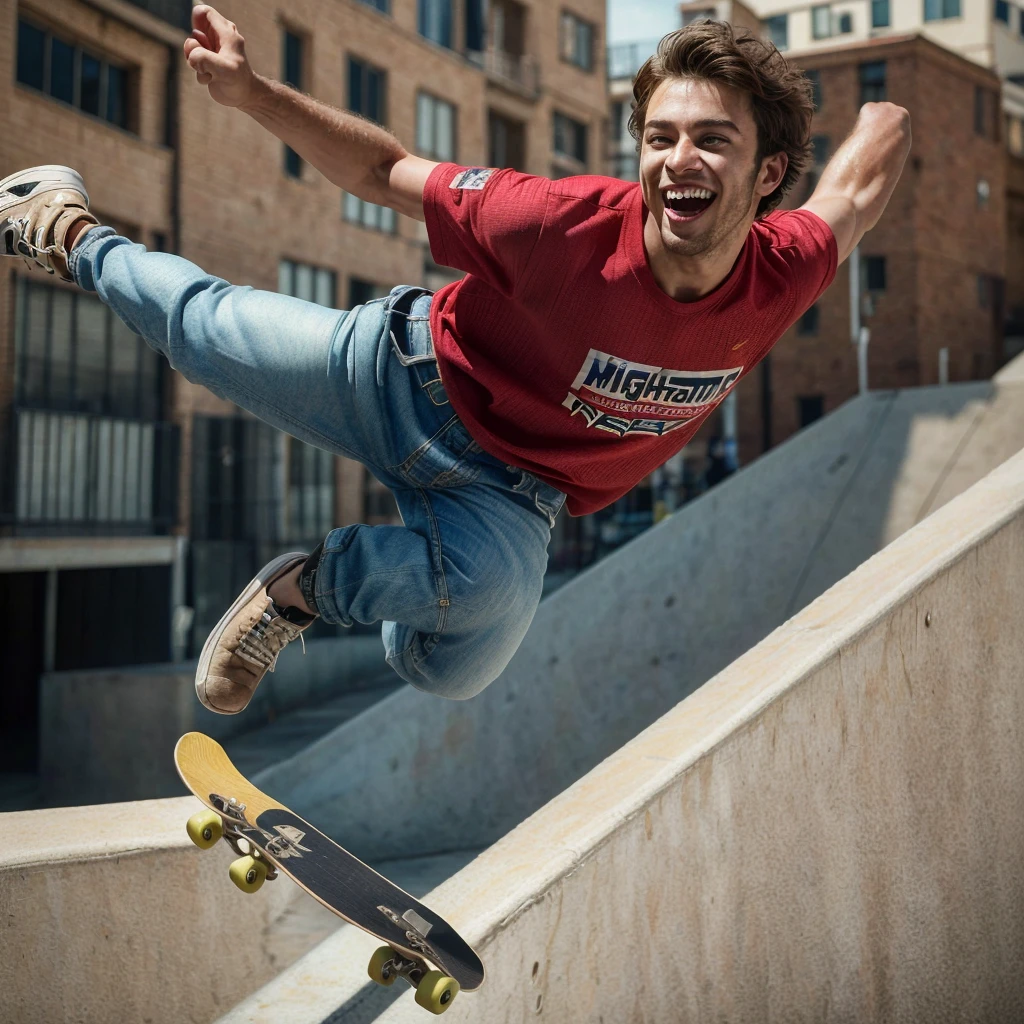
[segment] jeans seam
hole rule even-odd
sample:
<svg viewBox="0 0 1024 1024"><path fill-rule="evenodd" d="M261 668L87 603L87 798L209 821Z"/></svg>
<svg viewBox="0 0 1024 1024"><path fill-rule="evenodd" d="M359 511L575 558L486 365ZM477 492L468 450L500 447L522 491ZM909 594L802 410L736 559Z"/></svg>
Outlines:
<svg viewBox="0 0 1024 1024"><path fill-rule="evenodd" d="M402 462L396 466L390 467L388 472L395 472L407 474L415 464L450 428L459 417L453 414L441 427ZM418 483L413 485L419 487Z"/></svg>
<svg viewBox="0 0 1024 1024"><path fill-rule="evenodd" d="M438 638L442 635L447 624L448 610L450 603L448 588L443 566L443 554L440 535L435 516L425 488L419 487L416 489L424 508L431 535L429 541L432 555L436 554L434 570L435 586L438 596L438 619L434 633Z"/></svg>

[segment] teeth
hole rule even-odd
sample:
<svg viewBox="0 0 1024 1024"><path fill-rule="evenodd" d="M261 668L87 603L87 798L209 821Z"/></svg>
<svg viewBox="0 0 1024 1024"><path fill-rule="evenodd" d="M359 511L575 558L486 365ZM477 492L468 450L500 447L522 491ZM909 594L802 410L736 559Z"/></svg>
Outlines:
<svg viewBox="0 0 1024 1024"><path fill-rule="evenodd" d="M706 189L696 189L690 188L682 191L672 190L666 191L665 195L668 200L693 199L713 199L714 193Z"/></svg>

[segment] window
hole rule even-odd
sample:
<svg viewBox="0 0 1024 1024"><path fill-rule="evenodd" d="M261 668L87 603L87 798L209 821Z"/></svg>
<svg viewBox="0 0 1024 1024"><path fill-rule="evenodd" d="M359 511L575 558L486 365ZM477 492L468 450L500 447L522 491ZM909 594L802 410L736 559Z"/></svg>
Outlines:
<svg viewBox="0 0 1024 1024"><path fill-rule="evenodd" d="M303 42L301 37L285 29L282 38L282 76L285 84L301 91L303 87ZM302 173L302 161L298 154L288 146L284 145L284 171L290 177L300 178Z"/></svg>
<svg viewBox="0 0 1024 1024"><path fill-rule="evenodd" d="M67 42L28 21L18 20L17 81L123 129L134 130L129 124L128 104L129 71L97 55Z"/></svg>
<svg viewBox="0 0 1024 1024"><path fill-rule="evenodd" d="M1010 6L1007 0L995 0L994 11L994 15L995 19L1009 25L1009 14Z"/></svg>
<svg viewBox="0 0 1024 1024"><path fill-rule="evenodd" d="M353 309L357 306L363 305L373 300L386 297L389 293L389 288L351 276L349 284L349 309Z"/></svg>
<svg viewBox="0 0 1024 1024"><path fill-rule="evenodd" d="M586 125L556 111L553 118L553 126L554 130L553 147L554 153L558 156L570 159L585 166L587 161L587 139L588 131Z"/></svg>
<svg viewBox="0 0 1024 1024"><path fill-rule="evenodd" d="M425 38L442 46L451 48L452 42L452 0L418 0L418 32Z"/></svg>
<svg viewBox="0 0 1024 1024"><path fill-rule="evenodd" d="M417 118L416 129L417 149L420 155L441 162L455 162L456 142L456 109L452 104L420 91L417 95Z"/></svg>
<svg viewBox="0 0 1024 1024"><path fill-rule="evenodd" d="M890 26L890 5L889 0L872 0L871 9L871 28L882 28Z"/></svg>
<svg viewBox="0 0 1024 1024"><path fill-rule="evenodd" d="M1006 121L1007 142L1009 150L1015 155L1020 156L1024 155L1024 121L1017 117L1008 114Z"/></svg>
<svg viewBox="0 0 1024 1024"><path fill-rule="evenodd" d="M811 396L802 396L797 398L799 423L801 428L805 427L824 416L824 398L821 394Z"/></svg>
<svg viewBox="0 0 1024 1024"><path fill-rule="evenodd" d="M799 320L797 334L803 336L813 336L818 334L820 317L820 310L816 303L808 309Z"/></svg>
<svg viewBox="0 0 1024 1024"><path fill-rule="evenodd" d="M784 50L788 48L788 15L783 14L767 18L763 24L769 40L780 50Z"/></svg>
<svg viewBox="0 0 1024 1024"><path fill-rule="evenodd" d="M525 170L526 141L524 124L505 117L492 111L488 111L488 120L489 166L503 168L508 167L520 170Z"/></svg>
<svg viewBox="0 0 1024 1024"><path fill-rule="evenodd" d="M859 68L860 90L860 103L877 102L882 102L886 100L886 64L884 61L861 64Z"/></svg>
<svg viewBox="0 0 1024 1024"><path fill-rule="evenodd" d="M829 150L830 141L828 136L819 135L811 137L811 142L814 166L821 168L827 163Z"/></svg>
<svg viewBox="0 0 1024 1024"><path fill-rule="evenodd" d="M820 71L816 70L805 71L806 76L811 83L812 93L812 100L815 112L820 109L822 101L821 80Z"/></svg>
<svg viewBox="0 0 1024 1024"><path fill-rule="evenodd" d="M976 134L992 141L999 141L999 100L997 94L982 86L976 84L974 95L974 130Z"/></svg>
<svg viewBox="0 0 1024 1024"><path fill-rule="evenodd" d="M370 230L374 230L389 234L397 233L397 215L393 209L368 202L348 193L343 193L343 204L342 211L344 220Z"/></svg>
<svg viewBox="0 0 1024 1024"><path fill-rule="evenodd" d="M839 16L838 30L839 34L848 34L853 31L852 14L848 13L844 13Z"/></svg>
<svg viewBox="0 0 1024 1024"><path fill-rule="evenodd" d="M349 57L348 64L348 109L378 124L384 124L386 120L386 73L370 64Z"/></svg>
<svg viewBox="0 0 1024 1024"><path fill-rule="evenodd" d="M465 50L475 53L480 53L486 49L486 0L466 0L465 7Z"/></svg>
<svg viewBox="0 0 1024 1024"><path fill-rule="evenodd" d="M322 539L334 526L335 468L335 455L294 438L288 437L287 474L288 478L285 535L293 539L307 538L311 541Z"/></svg>
<svg viewBox="0 0 1024 1024"><path fill-rule="evenodd" d="M587 71L593 71L594 26L569 12L562 12L560 24L560 52L563 60Z"/></svg>
<svg viewBox="0 0 1024 1024"><path fill-rule="evenodd" d="M932 21L960 17L960 0L924 0L924 21Z"/></svg>
<svg viewBox="0 0 1024 1024"><path fill-rule="evenodd" d="M16 329L15 396L19 405L55 411L79 412L141 420L159 420L161 395L161 363L160 356L126 326L98 299L88 294L37 284L19 275L16 299Z"/></svg>
<svg viewBox="0 0 1024 1024"><path fill-rule="evenodd" d="M390 7L389 0L361 0L362 3L386 14L390 13L389 8Z"/></svg>
<svg viewBox="0 0 1024 1024"><path fill-rule="evenodd" d="M831 28L831 9L829 5L819 5L811 8L812 26L812 35L814 39L820 39L830 37L832 33Z"/></svg>
<svg viewBox="0 0 1024 1024"><path fill-rule="evenodd" d="M278 292L333 308L335 307L336 275L334 271L288 260L281 260L279 264L279 273Z"/></svg>
<svg viewBox="0 0 1024 1024"><path fill-rule="evenodd" d="M864 287L869 292L884 292L886 288L886 258L882 256L864 256L862 264L862 279L865 283Z"/></svg>

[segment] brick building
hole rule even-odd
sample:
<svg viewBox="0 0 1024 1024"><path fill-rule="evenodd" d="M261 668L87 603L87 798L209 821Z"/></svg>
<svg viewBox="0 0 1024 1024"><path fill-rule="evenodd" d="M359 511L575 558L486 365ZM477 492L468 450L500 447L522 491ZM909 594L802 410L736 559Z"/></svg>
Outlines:
<svg viewBox="0 0 1024 1024"><path fill-rule="evenodd" d="M42 671L155 662L190 655L256 566L278 551L314 544L330 527L349 521L387 522L394 508L360 466L299 444L182 379L91 297L10 260L0 276L0 611L6 624L5 683L0 700L0 771L33 770L38 677ZM422 224L344 195L248 117L214 104L180 57L192 5L186 0L21 0L3 6L0 54L0 128L2 173L39 163L67 163L83 172L95 214L151 248L179 253L231 282L282 291L343 308L382 294L400 282L440 286L453 272L432 264ZM470 164L507 165L549 177L601 169L607 106L603 62L604 0L523 0L296 0L283 7L265 0L223 0L217 8L239 24L254 68L387 125L412 152Z"/></svg>

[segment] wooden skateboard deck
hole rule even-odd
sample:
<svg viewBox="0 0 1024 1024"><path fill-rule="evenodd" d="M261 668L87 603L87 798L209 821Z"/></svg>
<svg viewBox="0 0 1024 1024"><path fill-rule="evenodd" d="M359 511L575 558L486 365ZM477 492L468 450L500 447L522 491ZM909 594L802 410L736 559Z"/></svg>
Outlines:
<svg viewBox="0 0 1024 1024"><path fill-rule="evenodd" d="M484 980L484 966L475 952L444 919L257 788L236 769L219 743L204 734L193 732L180 737L174 752L176 767L186 786L223 821L224 837L240 855L246 854L265 864L236 861L231 874L242 889L247 870L251 892L258 888L263 876L273 879L278 871L291 877L300 887L340 917L384 941L396 952L394 977L401 973L415 987L430 963L459 984L434 1012L442 1012L458 989L475 990ZM215 827L213 842L207 828L202 843L194 834L193 823L202 816L198 815L189 821L189 833L199 846L214 846L218 833ZM392 983L386 966L382 980L371 961L370 976L384 985ZM244 839L252 848L243 852L237 840ZM243 875L236 878L235 865L241 866Z"/></svg>

